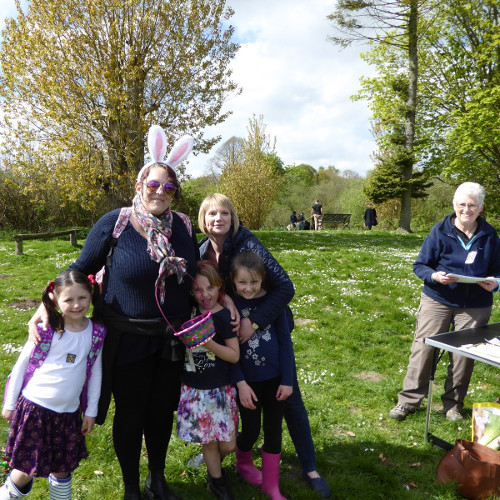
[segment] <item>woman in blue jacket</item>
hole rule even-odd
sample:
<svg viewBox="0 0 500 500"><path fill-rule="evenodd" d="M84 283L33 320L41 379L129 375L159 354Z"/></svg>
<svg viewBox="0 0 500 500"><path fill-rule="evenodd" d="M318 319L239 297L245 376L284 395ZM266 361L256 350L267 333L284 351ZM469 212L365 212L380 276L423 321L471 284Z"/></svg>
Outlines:
<svg viewBox="0 0 500 500"><path fill-rule="evenodd" d="M433 352L433 348L423 342L426 337L449 331L451 326L456 330L486 325L490 318L493 300L492 292L498 291L500 272L500 240L495 229L479 216L484 206L485 190L477 183L467 182L460 185L455 192L453 203L455 212L434 226L425 240L414 264L414 271L424 282L417 318L417 325L406 376L403 383L403 389L398 394L398 404L388 413L391 418L402 420L416 411L428 391ZM474 366L474 360L449 352L450 361L442 399L444 413L450 422L462 419L461 412ZM450 274L474 277L489 277L489 282L465 283Z"/></svg>
<svg viewBox="0 0 500 500"><path fill-rule="evenodd" d="M241 318L239 334L240 343L246 342L256 330L273 322L286 309L291 331L293 327L293 317L288 305L294 295L294 286L287 274L272 255L248 229L240 225L238 216L231 201L224 195L216 193L205 198L200 207L198 219L200 229L208 236L200 242L200 258L214 262L225 281L227 290L231 289L230 273L232 257L241 252L248 251L255 252L262 257L266 271L266 301L247 318ZM303 471L303 475L311 488L324 498L330 498L330 490L327 484L319 475L316 470L315 452L307 412L303 403L298 385L296 370L294 370L294 380L293 393L285 402L284 414L288 429L298 455Z"/></svg>

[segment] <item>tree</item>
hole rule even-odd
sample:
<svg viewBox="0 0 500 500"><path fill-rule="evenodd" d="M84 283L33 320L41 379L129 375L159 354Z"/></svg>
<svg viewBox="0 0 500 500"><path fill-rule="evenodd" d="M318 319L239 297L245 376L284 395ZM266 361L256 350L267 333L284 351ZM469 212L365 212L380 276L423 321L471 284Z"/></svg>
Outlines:
<svg viewBox="0 0 500 500"><path fill-rule="evenodd" d="M408 86L405 119L405 141L404 145L409 161L402 164L402 178L406 182L411 180L413 172L413 151L415 135L415 126L418 71L418 38L417 33L420 10L427 0L338 0L336 10L328 18L333 21L342 36L330 38L333 42L345 47L355 41L371 41L378 44L386 44L399 47L407 52L407 64ZM401 196L401 211L399 225L402 230L410 231L411 210L411 183L408 183Z"/></svg>
<svg viewBox="0 0 500 500"><path fill-rule="evenodd" d="M373 113L372 131L377 140L378 150L374 155L375 169L370 173L364 186L363 191L370 201L379 204L395 198L401 199L406 191L410 191L412 198L426 197L426 190L431 184L427 181L428 177L427 173L417 170L415 166L422 143L414 147L412 153L407 151L405 129L407 93L408 89L406 72L401 71L401 58L404 57L397 48L385 45L378 45L362 57L377 67L377 78L361 78L361 90L355 98L360 99L368 99ZM412 168L411 178L407 179L404 175L405 170Z"/></svg>
<svg viewBox="0 0 500 500"><path fill-rule="evenodd" d="M287 182L294 183L300 182L306 186L313 186L314 182L316 171L312 166L305 164L300 164L298 165L290 166L286 167L285 171Z"/></svg>
<svg viewBox="0 0 500 500"><path fill-rule="evenodd" d="M228 196L232 201L244 224L251 229L259 229L264 223L266 217L271 209L280 189L282 181L282 161L276 156L275 149L276 139L272 140L267 133L262 114L257 119L255 115L249 120L248 131L248 136L244 139L243 158L240 162L231 165L223 170L219 187L220 191Z"/></svg>
<svg viewBox="0 0 500 500"><path fill-rule="evenodd" d="M326 169L320 165L315 176L315 180L316 184L320 184L328 182L339 177L340 171L339 169L333 166L328 166Z"/></svg>
<svg viewBox="0 0 500 500"><path fill-rule="evenodd" d="M420 92L427 104L422 111L422 129L428 143L428 151L423 161L427 168L437 174L443 173L453 183L474 180L484 185L491 196L488 205L489 209L499 199L500 161L500 69L498 62L500 58L500 11L496 0L473 0L465 1L451 0L445 3L439 3L439 14L433 17L433 29L429 29L423 42L430 48L421 55L422 65Z"/></svg>
<svg viewBox="0 0 500 500"><path fill-rule="evenodd" d="M217 150L214 156L210 161L214 168L220 172L221 172L230 167L241 162L244 156L244 140L241 138L233 136L222 144Z"/></svg>
<svg viewBox="0 0 500 500"><path fill-rule="evenodd" d="M221 113L221 107L229 93L237 92L237 87L230 79L229 64L239 47L231 41L234 29L226 24L233 12L222 0L32 0L25 14L17 0L18 18L7 20L0 55L3 76L0 82L0 93L5 132L1 146L8 154L7 164L28 182L34 170L41 181L36 186L31 183L32 193L46 185L66 192L68 198L92 209L103 195L112 207L129 201L137 173L144 163L146 133L152 123L161 124L171 141L184 132L195 136L197 150L207 152L219 138L203 138L202 130L207 126L221 123L229 113ZM25 153L29 144L30 156Z"/></svg>

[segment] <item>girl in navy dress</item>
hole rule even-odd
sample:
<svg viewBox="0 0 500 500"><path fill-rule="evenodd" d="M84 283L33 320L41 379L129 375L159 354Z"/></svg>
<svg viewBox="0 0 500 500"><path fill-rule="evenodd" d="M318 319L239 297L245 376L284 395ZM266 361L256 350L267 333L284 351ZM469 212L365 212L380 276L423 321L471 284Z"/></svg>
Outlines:
<svg viewBox="0 0 500 500"><path fill-rule="evenodd" d="M231 370L229 366L239 360L239 346L236 333L232 329L230 312L219 303L223 282L215 266L206 261L198 263L196 276L192 291L200 313L211 312L216 334L203 345L187 350L182 378L181 393L177 421L177 430L179 438L185 441L202 444L203 457L207 467L208 486L218 499L229 500L233 498L230 492L221 467L221 462L225 456L234 450L238 425L238 416L236 400L236 389L230 382Z"/></svg>
<svg viewBox="0 0 500 500"><path fill-rule="evenodd" d="M260 486L263 492L269 495L272 500L286 500L280 493L279 480L284 402L293 392L294 358L289 324L284 311L272 324L254 326L255 332L247 342L240 345L240 359L234 370L234 377L238 390L240 415L242 424L241 433L237 436L236 455L236 470L249 483ZM242 318L248 317L266 301L266 290L261 286L265 283L266 273L262 258L255 252L241 252L232 259L231 277L235 293L233 298ZM252 449L260 434L262 413L263 413L264 441L262 448L262 472L255 467L252 460Z"/></svg>

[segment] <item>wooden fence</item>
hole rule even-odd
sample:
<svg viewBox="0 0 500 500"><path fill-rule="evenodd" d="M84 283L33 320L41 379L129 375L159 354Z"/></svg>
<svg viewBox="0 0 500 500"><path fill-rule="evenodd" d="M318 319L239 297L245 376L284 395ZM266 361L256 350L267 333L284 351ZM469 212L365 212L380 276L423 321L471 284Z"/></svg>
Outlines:
<svg viewBox="0 0 500 500"><path fill-rule="evenodd" d="M77 230L75 229L69 230L49 233L27 234L18 234L13 237L16 242L16 246L15 255L23 255L23 240L29 240L40 239L56 237L57 236L70 235L70 242L72 246L77 247Z"/></svg>

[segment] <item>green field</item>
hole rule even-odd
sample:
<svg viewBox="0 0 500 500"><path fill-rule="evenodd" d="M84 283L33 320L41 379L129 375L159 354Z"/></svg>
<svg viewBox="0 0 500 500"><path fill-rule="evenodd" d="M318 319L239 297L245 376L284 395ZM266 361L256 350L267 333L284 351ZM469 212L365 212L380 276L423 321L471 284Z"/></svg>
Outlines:
<svg viewBox="0 0 500 500"><path fill-rule="evenodd" d="M317 451L318 470L331 486L334 499L461 499L453 485L435 485L435 469L444 452L424 442L425 406L403 423L387 418L388 410L394 405L405 374L422 282L413 274L412 265L425 235L377 231L353 231L256 232L258 236L288 272L297 290L291 306L296 320L293 336L300 385L309 414ZM0 381L4 382L27 335L27 322L33 311L16 309L11 304L39 297L45 284L77 257L80 249L71 247L67 239L25 242L23 256L14 256L15 243L5 236L0 242L0 320L1 350ZM120 500L123 493L120 471L112 446L111 419L109 415L105 426L97 426L88 439L90 456L74 474L73 499ZM446 354L437 368L431 420L431 432L450 442L458 438L471 439L471 409L474 402L495 401L499 395L498 371L484 364L477 363L465 404L466 417L462 422L450 423L437 413L446 367ZM187 460L199 452L199 448L182 442L173 436L167 462L166 476L174 491L185 499L209 499L214 497L206 490L204 466L197 470L187 469ZM301 471L290 439L285 429L282 459L281 492L289 499L318 499L301 478ZM224 461L235 497L242 500L267 498L256 489L243 482L234 472L234 455ZM48 498L46 480L38 479L29 498L44 499ZM0 446L4 446L8 428L3 419L0 428ZM497 297L491 322L500 321ZM147 473L147 461L145 456L142 465L143 480Z"/></svg>

